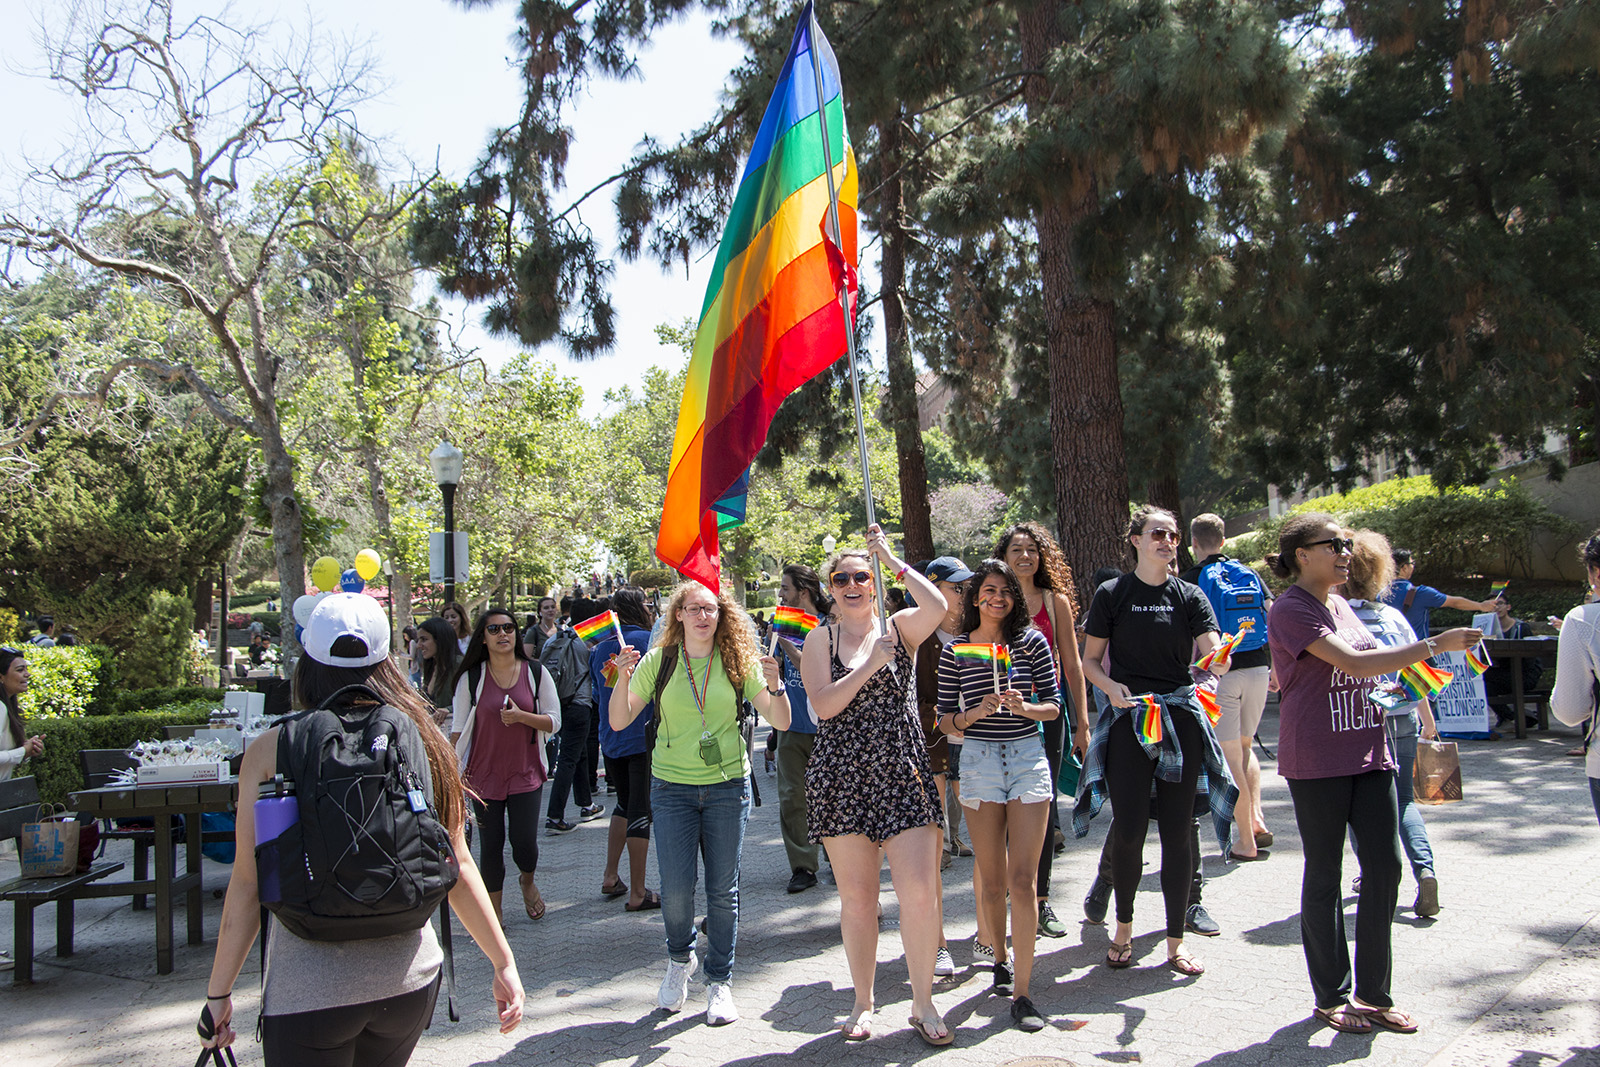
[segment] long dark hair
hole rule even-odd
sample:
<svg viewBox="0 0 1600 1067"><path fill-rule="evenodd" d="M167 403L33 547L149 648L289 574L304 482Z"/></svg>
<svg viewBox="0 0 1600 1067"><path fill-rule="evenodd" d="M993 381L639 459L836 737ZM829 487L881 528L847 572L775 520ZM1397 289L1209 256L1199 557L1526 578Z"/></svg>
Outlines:
<svg viewBox="0 0 1600 1067"><path fill-rule="evenodd" d="M464 825L465 811L464 793L455 751L432 718L432 712L392 660L387 658L370 667L336 667L320 663L308 655L302 655L296 665L293 680L293 701L296 708L316 708L345 686L360 684L371 688L389 705L405 713L416 725L426 750L439 814L446 827L454 834ZM336 640L330 651L335 655L356 655L366 651L365 643L351 635ZM356 647L344 648L346 641Z"/></svg>
<svg viewBox="0 0 1600 1067"><path fill-rule="evenodd" d="M821 616L832 615L834 600L824 587L821 578L814 569L807 565L799 563L790 563L783 568L782 574L787 575L796 588L807 593Z"/></svg>
<svg viewBox="0 0 1600 1067"><path fill-rule="evenodd" d="M1031 624L1031 618L1027 612L1026 600L1018 578L1008 564L999 559L988 559L981 562L974 570L973 576L967 580L964 598L963 629L969 634L978 627L980 620L977 603L979 588L988 575L998 575L1005 581L1014 599L1013 608L1004 621L1002 627L1007 643L1018 641Z"/></svg>
<svg viewBox="0 0 1600 1067"><path fill-rule="evenodd" d="M433 659L424 659L420 668L424 692L435 705L441 707L449 706L452 699L457 667L461 659L457 636L453 628L441 616L426 619L421 625L421 630L430 635L435 647Z"/></svg>
<svg viewBox="0 0 1600 1067"><path fill-rule="evenodd" d="M25 741L27 737L21 712L19 697L5 693L0 687L0 697L3 701L6 711L6 716L10 726L19 740ZM0 647L0 675L7 674L17 660L25 660L26 654L19 649L10 646Z"/></svg>
<svg viewBox="0 0 1600 1067"><path fill-rule="evenodd" d="M648 630L652 625L646 600L643 591L636 587L626 586L616 590L611 598L611 606L621 624Z"/></svg>
<svg viewBox="0 0 1600 1067"><path fill-rule="evenodd" d="M1038 523L1026 521L1015 524L1001 534L997 541L993 555L995 559L1004 560L1010 543L1018 534L1028 535L1040 550L1040 565L1033 581L1038 588L1054 591L1066 598L1075 618L1079 613L1074 576L1060 546L1048 532Z"/></svg>
<svg viewBox="0 0 1600 1067"><path fill-rule="evenodd" d="M451 600L441 607L439 614L441 618L448 612L454 611L460 621L463 628L467 627L470 614L462 604ZM458 630L456 634L457 638L465 635Z"/></svg>
<svg viewBox="0 0 1600 1067"><path fill-rule="evenodd" d="M452 691L462 677L467 677L472 670L486 664L488 657L486 642L486 628L491 618L498 616L503 617L515 625L515 616L506 608L492 606L485 609L476 622L467 648L451 680ZM514 657L527 663L528 657L519 635L512 643Z"/></svg>

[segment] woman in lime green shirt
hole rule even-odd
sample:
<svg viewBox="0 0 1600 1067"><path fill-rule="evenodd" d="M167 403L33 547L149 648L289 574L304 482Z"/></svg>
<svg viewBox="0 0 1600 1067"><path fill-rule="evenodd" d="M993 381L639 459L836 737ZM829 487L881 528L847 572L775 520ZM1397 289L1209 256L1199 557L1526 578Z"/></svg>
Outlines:
<svg viewBox="0 0 1600 1067"><path fill-rule="evenodd" d="M666 624L655 647L642 657L636 649L624 645L615 658L621 677L612 692L608 713L612 729L622 731L653 700L658 706L653 722L651 803L669 960L657 1004L668 1011L680 1011L687 999L689 979L695 968L693 903L699 854L705 856L708 950L706 961L707 1021L718 1026L738 1018L730 987L737 932L739 859L750 805L748 748L740 732L741 707L747 700L778 730L789 728L790 710L776 658L760 655L753 630L737 603L692 581L675 589L665 609Z"/></svg>

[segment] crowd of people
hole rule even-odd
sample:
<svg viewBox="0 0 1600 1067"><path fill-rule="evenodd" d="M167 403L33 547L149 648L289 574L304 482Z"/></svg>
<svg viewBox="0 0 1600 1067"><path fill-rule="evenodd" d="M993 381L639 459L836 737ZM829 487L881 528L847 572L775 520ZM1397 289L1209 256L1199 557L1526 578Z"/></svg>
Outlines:
<svg viewBox="0 0 1600 1067"><path fill-rule="evenodd" d="M904 562L878 528L816 569L792 563L781 574L780 603L813 622L803 637L761 626L728 595L685 581L660 602L614 580L603 597L544 598L526 621L495 605L476 615L454 602L404 635L413 676L396 670L386 621L368 597L336 595L314 613L295 672L295 707L349 706L351 683L407 715L425 742L425 789L461 860L452 909L493 963L501 1028L514 1028L522 1012L521 985L504 931L507 845L527 920L542 921L548 909L536 882L541 838L565 834L612 803L600 893L632 912L662 912L666 960L656 1003L670 1013L685 1009L692 975L703 965L708 1024L734 1022L740 880L758 717L770 726L789 893L835 884L852 994L842 1039L873 1036L882 863L891 868L915 1034L934 1047L956 1039L935 1001L936 979L956 973L941 904L955 860L968 854L977 925L971 951L1022 1031L1043 1030L1051 1006L1035 1004L1031 978L1040 944L1067 933L1051 902L1052 872L1066 845L1059 798L1066 794L1078 838L1109 799L1114 815L1082 906L1091 924L1115 914L1105 966L1118 971L1135 963L1134 913L1149 822L1158 830L1166 965L1188 980L1206 972L1188 937L1221 932L1202 902L1200 821L1205 814L1228 862L1255 863L1271 855L1253 739L1271 691L1279 694L1278 771L1287 781L1303 856L1300 924L1314 1018L1341 1032L1416 1031L1393 986L1390 928L1407 859L1416 886L1415 913L1426 918L1441 908L1435 855L1410 785L1419 742L1438 736L1428 700L1376 702L1373 683L1441 653L1476 650L1484 634L1467 626L1432 632L1426 614L1443 595L1409 583L1409 558L1373 531L1346 529L1328 514L1293 515L1266 563L1285 589L1275 600L1259 574L1224 554L1222 520L1200 515L1188 529L1199 563L1179 574L1180 527L1172 513L1151 506L1134 511L1127 532L1130 569L1097 572L1086 610L1059 545L1034 522L1003 530L989 559ZM331 955L273 924L263 1002L268 1063L304 1062L305 1012L365 1049L404 1063L439 990L439 951L430 929ZM1591 791L1600 818L1600 757L1592 747L1600 682L1600 604L1588 602L1562 619L1552 713L1584 731ZM259 926L255 867L235 864L202 1029L213 1046L233 1040L231 987ZM0 648L7 741L0 743L0 777L43 748L25 726L16 699L29 685L25 652ZM265 736L247 750L240 783L270 782L278 772L276 742ZM1346 840L1357 858L1355 952L1346 939L1340 878ZM1582 546L1591 597L1600 592L1600 531ZM591 643L573 625L608 613L616 622ZM254 822L240 803L240 855L254 854ZM883 575L892 579L904 606L889 609ZM704 879L705 914L696 922L695 892ZM1510 614L1499 600L1463 605Z"/></svg>

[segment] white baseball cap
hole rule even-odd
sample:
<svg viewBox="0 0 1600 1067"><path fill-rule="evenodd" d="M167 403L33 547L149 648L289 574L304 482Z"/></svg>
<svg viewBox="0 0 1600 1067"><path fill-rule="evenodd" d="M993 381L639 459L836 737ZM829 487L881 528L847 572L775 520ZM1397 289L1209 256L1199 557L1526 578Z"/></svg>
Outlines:
<svg viewBox="0 0 1600 1067"><path fill-rule="evenodd" d="M337 593L323 597L316 606L303 629L302 644L307 655L317 662L333 667L363 667L375 665L389 656L390 629L385 613L373 597L357 593ZM366 651L357 655L338 655L333 652L334 643L345 637L357 638Z"/></svg>

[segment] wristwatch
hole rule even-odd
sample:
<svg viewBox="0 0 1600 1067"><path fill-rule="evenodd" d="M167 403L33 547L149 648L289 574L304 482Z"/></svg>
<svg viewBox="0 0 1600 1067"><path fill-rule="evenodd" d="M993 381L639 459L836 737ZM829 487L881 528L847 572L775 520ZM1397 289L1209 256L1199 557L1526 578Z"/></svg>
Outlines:
<svg viewBox="0 0 1600 1067"><path fill-rule="evenodd" d="M765 687L767 692L773 697L784 696L786 693L786 686L780 686L779 688L773 689L769 687Z"/></svg>

